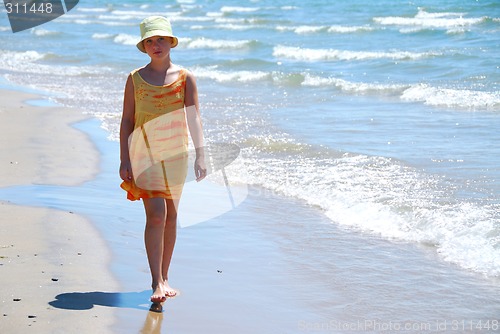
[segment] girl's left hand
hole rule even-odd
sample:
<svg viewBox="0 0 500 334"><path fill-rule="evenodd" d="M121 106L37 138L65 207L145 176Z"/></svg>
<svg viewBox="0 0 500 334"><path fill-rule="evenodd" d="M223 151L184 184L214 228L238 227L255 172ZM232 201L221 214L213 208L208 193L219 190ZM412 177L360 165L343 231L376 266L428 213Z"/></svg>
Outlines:
<svg viewBox="0 0 500 334"><path fill-rule="evenodd" d="M203 157L197 157L194 163L194 170L196 178L196 182L197 180L198 182L202 180L206 177L207 173L207 171L204 159Z"/></svg>

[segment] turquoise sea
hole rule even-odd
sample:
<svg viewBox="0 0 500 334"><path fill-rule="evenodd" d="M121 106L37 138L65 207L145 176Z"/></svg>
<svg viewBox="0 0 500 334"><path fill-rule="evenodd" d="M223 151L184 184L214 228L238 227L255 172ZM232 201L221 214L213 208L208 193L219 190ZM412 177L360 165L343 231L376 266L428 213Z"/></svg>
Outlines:
<svg viewBox="0 0 500 334"><path fill-rule="evenodd" d="M232 142L241 148L240 158L228 167L231 183L250 185L264 197L268 194L300 202L326 219L332 227L341 227L365 237L422 245L431 249L437 261L452 264L464 272L496 280L500 275L500 7L499 1L433 0L397 1L260 0L231 2L218 0L138 1L81 0L69 13L39 27L12 34L4 8L0 12L0 76L10 83L50 94L47 98L59 104L79 108L99 119L110 141L117 141L124 83L130 70L145 65L148 59L134 47L139 38L138 23L149 15L168 15L180 45L171 51L173 61L191 70L198 80L202 114L207 142Z"/></svg>

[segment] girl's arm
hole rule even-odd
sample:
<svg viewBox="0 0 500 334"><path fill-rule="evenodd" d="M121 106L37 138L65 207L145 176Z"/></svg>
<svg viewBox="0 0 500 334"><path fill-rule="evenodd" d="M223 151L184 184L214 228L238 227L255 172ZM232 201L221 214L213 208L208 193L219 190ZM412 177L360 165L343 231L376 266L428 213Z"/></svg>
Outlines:
<svg viewBox="0 0 500 334"><path fill-rule="evenodd" d="M131 75L129 75L125 87L124 93L123 110L120 128L120 158L121 162L120 167L120 176L122 180L127 181L132 180L132 172L130 160L128 139L134 129L135 100L134 97L134 89Z"/></svg>
<svg viewBox="0 0 500 334"><path fill-rule="evenodd" d="M204 157L204 142L201 118L200 119L198 96L196 82L193 74L188 71L186 80L185 101L187 123L196 152L196 158L194 166L196 179L197 181L201 181L206 175L206 169Z"/></svg>

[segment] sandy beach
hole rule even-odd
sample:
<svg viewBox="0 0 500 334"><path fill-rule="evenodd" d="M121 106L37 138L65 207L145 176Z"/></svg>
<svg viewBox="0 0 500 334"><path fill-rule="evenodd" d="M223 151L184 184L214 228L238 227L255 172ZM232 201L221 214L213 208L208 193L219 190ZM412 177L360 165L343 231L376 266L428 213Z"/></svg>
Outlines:
<svg viewBox="0 0 500 334"><path fill-rule="evenodd" d="M497 278L488 279L440 260L431 246L386 240L333 225L323 213L296 199L288 199L270 191L250 185L246 199L233 210L224 212L202 223L180 228L172 265L170 283L181 292L179 296L164 303L162 313L149 312L150 279L142 238L144 222L141 202L129 202L118 186L117 163L118 143L109 140L97 119L85 119L81 111L56 107L31 106L22 101L40 98L31 94L3 90L1 111L3 135L0 144L3 177L0 190L2 224L0 228L0 333L15 333L338 333L355 332L372 333L391 332L403 328L407 332L447 333L460 327L460 332L478 333L477 326L494 325L498 319L500 291ZM209 184L201 184L183 198L187 206L184 210L197 212L208 204L199 197Z"/></svg>
<svg viewBox="0 0 500 334"><path fill-rule="evenodd" d="M109 249L92 224L86 219L70 211L55 210L45 207L29 207L12 204L8 199L2 198L0 209L2 220L0 227L0 264L1 308L0 332L5 333L86 333L106 333L113 322L113 309L96 305L83 312L70 311L49 305L58 295L96 290L101 291L117 291L117 284L108 268L110 257ZM86 135L69 125L85 118L81 112L64 108L31 106L23 101L40 98L36 95L13 91L1 90L0 122L0 157L1 187L36 184L75 186L94 177L98 172L99 155L93 144Z"/></svg>

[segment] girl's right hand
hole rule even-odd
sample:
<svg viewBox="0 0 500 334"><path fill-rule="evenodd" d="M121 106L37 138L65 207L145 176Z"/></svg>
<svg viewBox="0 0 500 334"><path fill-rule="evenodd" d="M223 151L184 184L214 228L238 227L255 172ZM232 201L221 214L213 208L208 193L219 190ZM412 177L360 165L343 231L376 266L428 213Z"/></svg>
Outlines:
<svg viewBox="0 0 500 334"><path fill-rule="evenodd" d="M122 180L126 182L130 182L131 181L133 176L132 173L131 165L130 161L122 161L120 165L119 173Z"/></svg>

